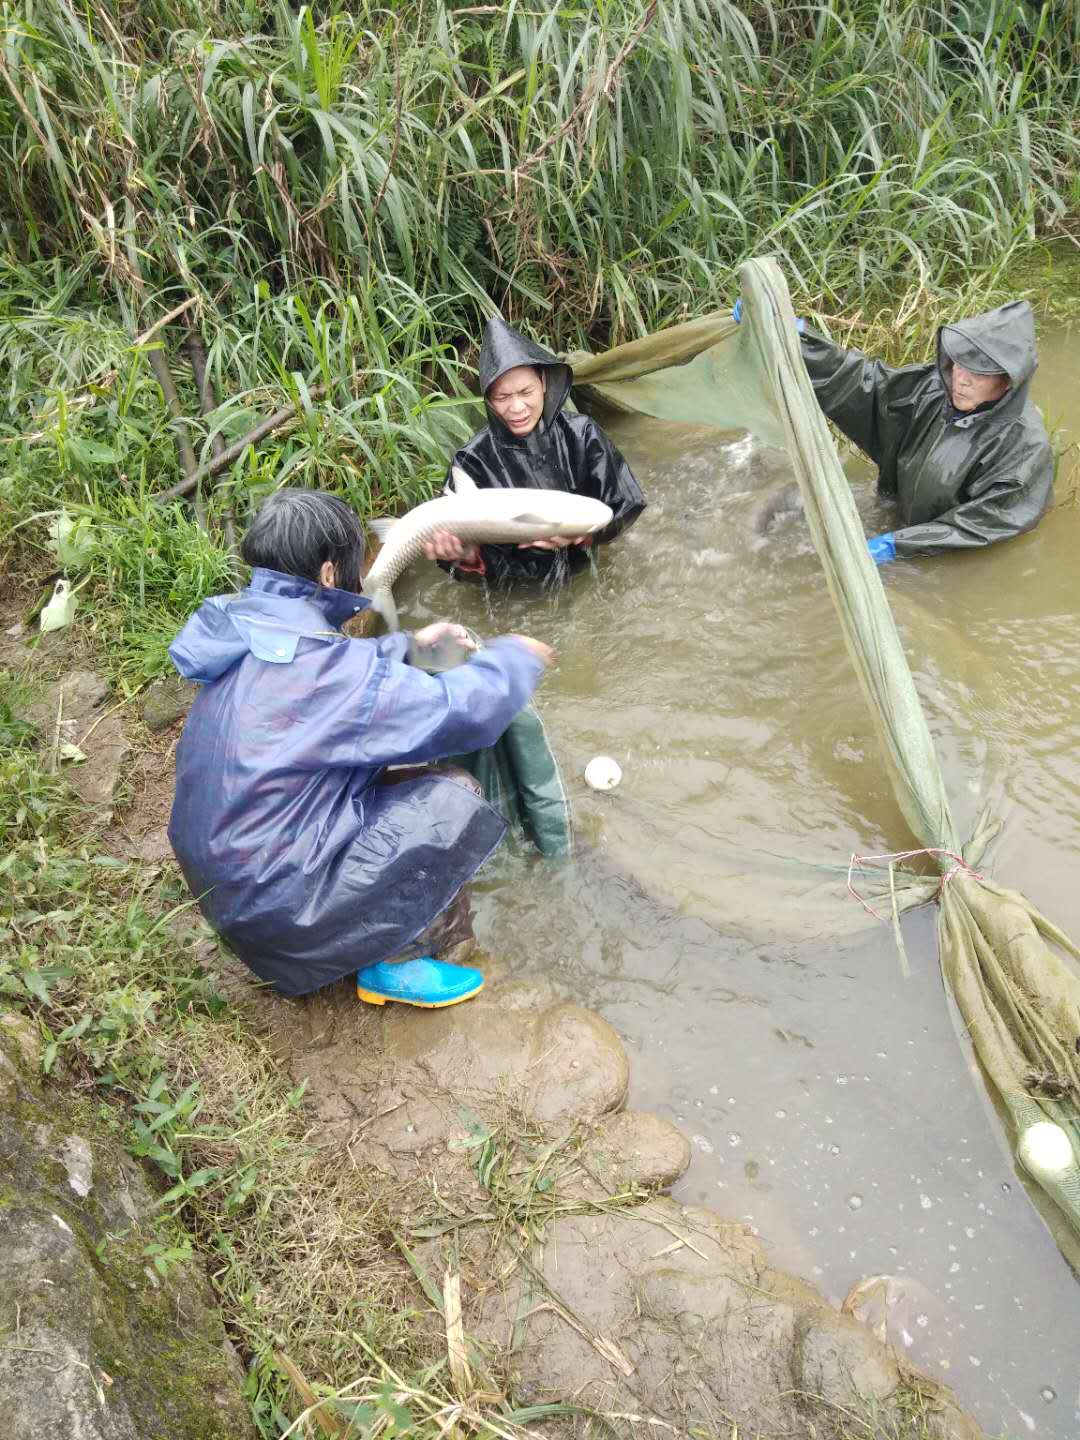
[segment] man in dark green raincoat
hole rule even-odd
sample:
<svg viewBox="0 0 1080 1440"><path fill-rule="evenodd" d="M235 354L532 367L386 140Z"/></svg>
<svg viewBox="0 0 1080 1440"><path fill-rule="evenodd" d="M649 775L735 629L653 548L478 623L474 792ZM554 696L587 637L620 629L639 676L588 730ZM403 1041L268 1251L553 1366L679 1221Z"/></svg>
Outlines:
<svg viewBox="0 0 1080 1440"><path fill-rule="evenodd" d="M878 492L896 501L899 523L894 530L868 540L876 562L978 548L1020 535L1036 525L1051 504L1054 460L1044 424L1027 391L1037 365L1034 322L1030 304L1018 301L939 329L935 362L895 368L842 348L802 326L801 351L822 410L879 467Z"/></svg>
<svg viewBox="0 0 1080 1440"><path fill-rule="evenodd" d="M598 534L576 540L554 539L524 547L496 546L469 547L448 532L434 538L424 552L452 572L480 574L496 584L528 579L557 584L588 563L588 545L608 543L630 526L645 508L645 499L625 459L590 416L564 412L573 379L570 366L496 317L486 324L479 365L479 378L489 422L452 457L450 470L459 466L478 486L560 489L588 496L609 505L614 515L610 524Z"/></svg>

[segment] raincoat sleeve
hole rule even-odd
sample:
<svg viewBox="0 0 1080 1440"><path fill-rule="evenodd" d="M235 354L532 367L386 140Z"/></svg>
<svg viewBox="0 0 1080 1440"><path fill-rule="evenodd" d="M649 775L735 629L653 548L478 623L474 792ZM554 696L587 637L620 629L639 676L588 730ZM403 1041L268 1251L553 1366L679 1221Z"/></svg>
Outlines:
<svg viewBox="0 0 1080 1440"><path fill-rule="evenodd" d="M374 638L373 643L379 657L404 663L409 646L409 633L397 631Z"/></svg>
<svg viewBox="0 0 1080 1440"><path fill-rule="evenodd" d="M1035 527L1052 500L1054 457L1048 438L1031 425L1015 425L993 436L993 443L961 488L962 500L931 522L899 529L892 533L898 556L907 558L984 547L998 541L1011 539Z"/></svg>
<svg viewBox="0 0 1080 1440"><path fill-rule="evenodd" d="M441 675L432 675L382 655L359 695L338 676L330 676L322 694L314 697L320 713L322 764L367 767L428 762L493 745L531 696L543 673L543 663L518 641L505 637L492 642L465 664Z"/></svg>
<svg viewBox="0 0 1080 1440"><path fill-rule="evenodd" d="M868 358L857 350L847 350L807 328L801 335L802 356L820 406L827 417L874 462L880 465L883 452L896 442L896 428L888 413L890 404L906 400L928 369L925 365L896 368Z"/></svg>
<svg viewBox="0 0 1080 1440"><path fill-rule="evenodd" d="M644 496L626 460L594 421L589 418L585 432L585 462L588 483L584 486L578 478L578 489L593 496L609 506L613 513L613 521L594 537L597 543L608 542L630 527L646 507Z"/></svg>

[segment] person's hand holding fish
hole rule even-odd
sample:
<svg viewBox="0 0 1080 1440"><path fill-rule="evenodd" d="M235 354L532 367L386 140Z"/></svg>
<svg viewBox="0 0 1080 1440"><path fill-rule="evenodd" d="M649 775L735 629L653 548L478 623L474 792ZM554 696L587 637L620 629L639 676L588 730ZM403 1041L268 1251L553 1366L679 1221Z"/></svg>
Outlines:
<svg viewBox="0 0 1080 1440"><path fill-rule="evenodd" d="M587 534L577 537L567 537L555 536L550 538L519 544L517 548L523 549L556 550L573 546L582 546L590 544L593 536Z"/></svg>
<svg viewBox="0 0 1080 1440"><path fill-rule="evenodd" d="M457 565L461 570L483 573L483 563L478 546L468 546L458 537L447 531L439 531L423 546L423 554L428 560L449 562ZM566 547L588 545L591 541L592 535L584 535L577 537L566 537L558 536L518 544L519 549L558 550Z"/></svg>
<svg viewBox="0 0 1080 1440"><path fill-rule="evenodd" d="M435 622L413 633L413 639L416 645L426 648L433 648L443 641L453 641L463 649L473 651L479 647L465 626L449 622Z"/></svg>
<svg viewBox="0 0 1080 1440"><path fill-rule="evenodd" d="M439 530L423 546L423 553L426 559L433 561L442 561L456 564L462 570L483 573L484 568L479 546L468 546L460 538L448 531Z"/></svg>
<svg viewBox="0 0 1080 1440"><path fill-rule="evenodd" d="M465 626L451 622L440 621L429 625L413 633L408 644L407 655L408 663L433 674L444 672L468 661L480 648L478 641ZM506 637L517 641L531 652L547 668L554 660L554 650L544 643L519 633Z"/></svg>

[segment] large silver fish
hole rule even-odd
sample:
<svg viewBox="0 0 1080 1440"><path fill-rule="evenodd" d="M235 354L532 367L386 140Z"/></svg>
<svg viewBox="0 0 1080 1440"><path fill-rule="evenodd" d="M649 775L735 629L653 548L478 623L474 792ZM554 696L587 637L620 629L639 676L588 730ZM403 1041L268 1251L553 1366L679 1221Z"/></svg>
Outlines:
<svg viewBox="0 0 1080 1440"><path fill-rule="evenodd" d="M447 531L465 542L476 544L526 544L555 537L574 538L602 531L612 520L612 509L598 500L558 490L515 488L478 488L466 473L456 466L452 472L454 492L419 505L396 520L368 522L383 545L362 584L362 591L393 631L399 628L392 587L400 575L422 554L423 546L439 531Z"/></svg>

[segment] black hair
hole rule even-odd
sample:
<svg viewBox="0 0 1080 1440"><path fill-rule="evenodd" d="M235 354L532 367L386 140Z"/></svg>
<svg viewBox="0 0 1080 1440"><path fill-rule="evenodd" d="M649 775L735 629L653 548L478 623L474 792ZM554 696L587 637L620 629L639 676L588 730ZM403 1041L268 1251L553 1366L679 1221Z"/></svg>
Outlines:
<svg viewBox="0 0 1080 1440"><path fill-rule="evenodd" d="M359 593L365 549L364 530L355 512L339 498L324 492L303 488L289 488L273 493L258 509L242 541L241 552L247 564L298 576L318 584L322 565L329 560L334 567L336 588Z"/></svg>

